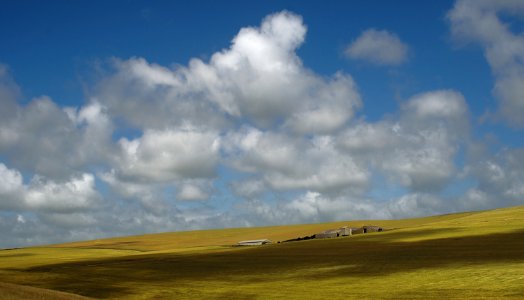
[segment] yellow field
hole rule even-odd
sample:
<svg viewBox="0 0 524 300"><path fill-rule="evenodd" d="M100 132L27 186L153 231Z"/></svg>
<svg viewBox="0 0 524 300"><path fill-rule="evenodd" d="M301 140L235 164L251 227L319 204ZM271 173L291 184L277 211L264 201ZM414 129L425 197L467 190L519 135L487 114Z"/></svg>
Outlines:
<svg viewBox="0 0 524 300"><path fill-rule="evenodd" d="M383 221L358 221L317 224L168 233L108 239L49 246L0 251L0 281L100 298L133 298L254 299L349 299L490 299L505 298L524 299L524 206L489 211L446 215L415 219ZM266 238L276 241L299 237L344 225L358 226L377 225L395 230L334 239L312 240L255 247L230 247L240 240ZM13 290L0 285L0 298L15 299L24 297L12 296Z"/></svg>

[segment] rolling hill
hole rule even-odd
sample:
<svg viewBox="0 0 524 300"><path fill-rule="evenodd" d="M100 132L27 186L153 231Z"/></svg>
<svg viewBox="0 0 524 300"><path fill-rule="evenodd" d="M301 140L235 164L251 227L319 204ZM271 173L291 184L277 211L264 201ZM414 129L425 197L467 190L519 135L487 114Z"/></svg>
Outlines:
<svg viewBox="0 0 524 300"><path fill-rule="evenodd" d="M68 293L97 298L121 298L144 299L153 298L234 299L273 298L296 299L352 299L463 299L524 298L524 206L477 212L471 212L402 220L351 221L319 224L209 230L142 235L0 251L0 298L17 299L26 297L13 295L13 284L27 286L27 292L40 294L60 292L60 299L79 299ZM313 234L320 231L345 225L360 226L369 224L381 226L393 230L333 239L312 240L252 247L230 247L240 240L266 238L279 241Z"/></svg>

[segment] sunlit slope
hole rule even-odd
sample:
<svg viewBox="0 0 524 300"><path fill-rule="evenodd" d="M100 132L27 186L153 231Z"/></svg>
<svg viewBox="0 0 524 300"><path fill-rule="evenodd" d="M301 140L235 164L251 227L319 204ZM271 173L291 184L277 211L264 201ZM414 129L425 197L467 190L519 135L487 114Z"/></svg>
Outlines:
<svg viewBox="0 0 524 300"><path fill-rule="evenodd" d="M496 210L393 221L342 222L325 224L300 225L244 229L231 229L161 234L119 238L34 248L0 251L0 276L3 281L62 291L98 298L233 299L326 299L496 299L503 298L524 299L524 206ZM228 247L238 240L256 238L269 238L276 241L306 235L347 224L353 226L371 224L396 229L387 232L357 235L347 238L312 240L256 247Z"/></svg>

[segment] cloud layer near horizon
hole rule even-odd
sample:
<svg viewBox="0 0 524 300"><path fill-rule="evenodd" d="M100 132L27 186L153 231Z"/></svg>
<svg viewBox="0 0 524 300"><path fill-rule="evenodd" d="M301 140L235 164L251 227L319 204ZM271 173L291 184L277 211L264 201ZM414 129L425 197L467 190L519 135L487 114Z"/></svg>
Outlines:
<svg viewBox="0 0 524 300"><path fill-rule="evenodd" d="M494 153L485 142L474 139L471 134L472 122L467 99L457 90L432 90L403 99L397 111L381 120L370 122L359 116L359 110L365 104L351 75L339 71L328 78L305 67L295 51L304 43L307 29L301 17L288 11L266 16L259 27L242 27L227 49L214 53L208 61L194 58L185 66L167 67L149 62L142 58L114 59L109 66L110 70L92 86L89 98L82 107L61 107L48 97L37 98L22 106L16 101L20 91L5 66L0 67L0 212L1 247L25 245L138 233L215 227L242 226L364 218L396 218L519 204L524 200L524 150L507 148ZM486 49L489 63L496 71L495 94L500 97L501 113L508 115L510 122L518 127L523 119L512 112L520 110L519 87L510 83L520 79L519 51L500 54L510 62L500 63L490 53L497 47L490 37L479 37L477 23L461 7L466 1L459 1L449 15L454 36L479 41ZM353 46L371 34L398 44L400 40L388 32L365 31ZM380 58L383 64L398 64L405 60L405 44L394 58ZM496 12L504 8L478 5L479 11L496 18ZM506 32L505 37L519 47L520 39Z"/></svg>

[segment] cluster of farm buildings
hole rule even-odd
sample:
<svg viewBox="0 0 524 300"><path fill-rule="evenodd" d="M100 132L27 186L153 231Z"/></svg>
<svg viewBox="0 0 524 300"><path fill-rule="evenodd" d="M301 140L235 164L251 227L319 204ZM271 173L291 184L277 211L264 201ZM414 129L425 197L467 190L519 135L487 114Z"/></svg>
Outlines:
<svg viewBox="0 0 524 300"><path fill-rule="evenodd" d="M315 234L311 236L301 237L284 241L284 242L288 242L305 240L314 239L333 238L346 236L350 236L354 234L360 234L374 232L379 232L384 231L382 227L370 225L359 227L353 227L345 226L338 229L332 229L323 231ZM241 241L237 243L237 246L252 246L268 244L272 243L272 241L268 239L261 239L257 240L251 240Z"/></svg>
<svg viewBox="0 0 524 300"><path fill-rule="evenodd" d="M314 238L331 238L343 236L350 236L354 234L359 234L371 232L380 232L384 230L381 227L377 226L350 227L346 226L345 226L338 229L328 230L318 233L314 235Z"/></svg>

